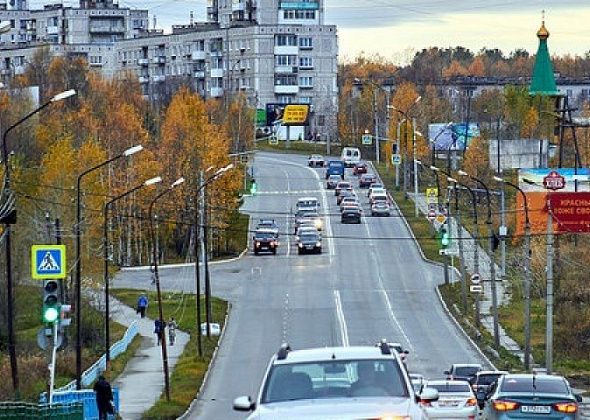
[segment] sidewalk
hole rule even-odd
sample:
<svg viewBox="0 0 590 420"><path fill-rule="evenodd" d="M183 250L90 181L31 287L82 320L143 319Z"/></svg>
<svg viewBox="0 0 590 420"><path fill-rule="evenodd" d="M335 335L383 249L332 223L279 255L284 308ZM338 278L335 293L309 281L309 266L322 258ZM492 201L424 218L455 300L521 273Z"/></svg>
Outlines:
<svg viewBox="0 0 590 420"><path fill-rule="evenodd" d="M486 250L477 244L479 257L479 272L484 288L480 309L481 311L481 322L488 332L493 335L492 297L492 293L490 280L491 276L490 269L491 262ZM464 265L469 276L475 272L475 249L476 245L475 241L469 232L461 226L461 233L463 242ZM517 343L510 337L506 333L503 328L499 324L500 344L510 352L524 361L524 353ZM502 306L509 298L507 297L503 282L499 281L501 272L500 268L496 263L495 267L496 279L496 286L498 307ZM419 211L426 215L428 211L428 206L426 198L424 194L418 194L417 200ZM452 238L458 238L458 233L457 224L455 218L451 217L450 222L451 228L449 233ZM415 200L414 194L410 193L407 195L413 200Z"/></svg>
<svg viewBox="0 0 590 420"><path fill-rule="evenodd" d="M134 309L125 305L111 296L110 302L111 319L123 325L128 326L134 321L138 321L139 327L139 333L142 338L141 347L130 361L117 379L112 381L112 385L119 388L120 406L119 415L124 419L141 419L143 413L154 405L164 391L164 382L162 362L161 347L157 345L156 337L154 333L154 320L147 318L141 319ZM167 347L169 371L171 375L178 360L189 340L189 335L177 329L175 345Z"/></svg>

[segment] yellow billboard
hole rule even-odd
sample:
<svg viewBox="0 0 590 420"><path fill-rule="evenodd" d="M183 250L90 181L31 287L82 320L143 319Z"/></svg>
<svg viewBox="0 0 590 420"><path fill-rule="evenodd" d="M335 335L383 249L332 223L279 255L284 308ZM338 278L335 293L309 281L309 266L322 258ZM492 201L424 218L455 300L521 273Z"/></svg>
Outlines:
<svg viewBox="0 0 590 420"><path fill-rule="evenodd" d="M307 125L308 123L310 106L307 104L290 104L285 106L282 119L282 125L287 126L300 126Z"/></svg>

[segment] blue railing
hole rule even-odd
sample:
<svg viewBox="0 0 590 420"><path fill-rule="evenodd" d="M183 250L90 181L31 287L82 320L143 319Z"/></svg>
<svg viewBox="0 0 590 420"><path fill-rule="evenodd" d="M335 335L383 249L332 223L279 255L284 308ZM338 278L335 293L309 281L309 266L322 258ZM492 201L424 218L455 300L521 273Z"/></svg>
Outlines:
<svg viewBox="0 0 590 420"><path fill-rule="evenodd" d="M81 402L83 406L83 412L79 410L80 417L71 417L73 418L82 418L85 420L99 420L99 414L94 391L86 389L87 390L79 390L54 392L53 397L53 403L55 407L79 407ZM119 412L119 391L117 388L113 388L113 401L115 412ZM46 394L45 393L41 395L39 407L49 407L47 404ZM109 420L116 417L113 415L108 415ZM49 417L57 419L61 417L59 417ZM18 418L28 418L26 417L15 417ZM28 417L31 418L38 418L36 417ZM69 419L70 417L63 417Z"/></svg>

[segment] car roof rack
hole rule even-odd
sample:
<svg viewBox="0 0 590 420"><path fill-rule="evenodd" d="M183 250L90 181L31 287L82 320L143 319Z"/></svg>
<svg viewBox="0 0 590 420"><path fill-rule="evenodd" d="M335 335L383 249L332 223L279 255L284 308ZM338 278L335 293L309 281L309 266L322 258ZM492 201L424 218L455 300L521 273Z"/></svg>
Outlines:
<svg viewBox="0 0 590 420"><path fill-rule="evenodd" d="M284 360L286 359L288 354L291 349L288 343L283 343L280 348L277 354L277 359L280 360Z"/></svg>
<svg viewBox="0 0 590 420"><path fill-rule="evenodd" d="M378 346L379 346L380 350L381 350L381 354L386 355L390 355L392 354L391 349L388 344L386 339L382 339Z"/></svg>

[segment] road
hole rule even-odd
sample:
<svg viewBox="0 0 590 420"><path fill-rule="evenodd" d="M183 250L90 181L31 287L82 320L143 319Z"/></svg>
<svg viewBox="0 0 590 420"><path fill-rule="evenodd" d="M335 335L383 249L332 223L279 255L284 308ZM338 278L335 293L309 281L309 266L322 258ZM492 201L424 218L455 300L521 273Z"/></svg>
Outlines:
<svg viewBox="0 0 590 420"><path fill-rule="evenodd" d="M324 190L323 170L307 168L304 156L259 153L253 166L260 193L246 200L243 210L251 214L253 221L261 217L275 218L283 234L278 255L248 256L238 261L212 267L213 293L232 302L229 324L211 374L190 418L204 419L237 419L246 417L231 410L232 399L241 395L256 395L269 359L282 342L289 342L294 349L320 346L374 344L382 338L399 342L410 351L409 368L430 378L441 377L443 371L455 362L485 362L444 313L435 292L435 286L442 281L443 273L439 266L424 262L402 219L398 217L380 218L365 217L361 225L341 225L333 191ZM297 255L292 236L293 228L289 215L298 197L311 196L320 197L326 217L322 255ZM191 268L162 269L162 286L170 289L195 290ZM116 285L149 288L149 273L140 271L124 271L116 278ZM368 210L366 194L359 192L364 208ZM347 170L347 178L354 178Z"/></svg>

